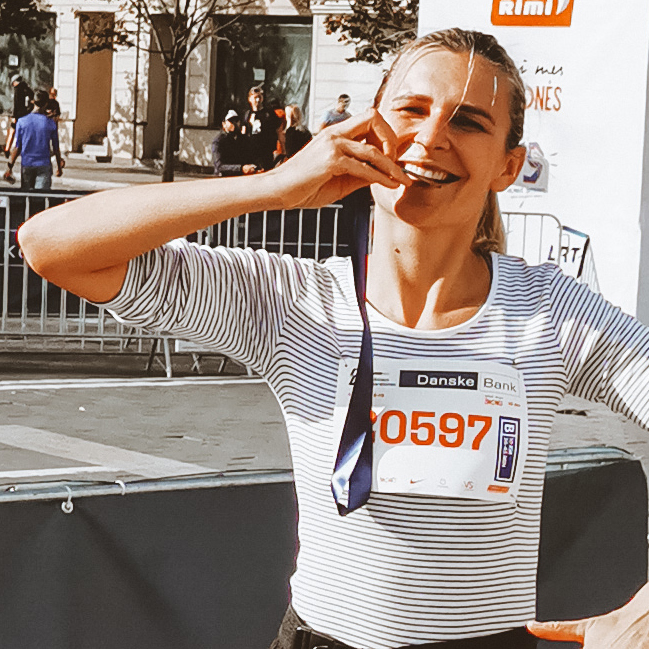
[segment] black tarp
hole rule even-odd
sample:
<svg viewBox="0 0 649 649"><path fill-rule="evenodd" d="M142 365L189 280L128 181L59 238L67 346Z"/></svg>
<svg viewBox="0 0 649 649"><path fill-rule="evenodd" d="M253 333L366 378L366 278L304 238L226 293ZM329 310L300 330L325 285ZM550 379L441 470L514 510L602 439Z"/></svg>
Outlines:
<svg viewBox="0 0 649 649"><path fill-rule="evenodd" d="M65 515L61 508L62 499L0 503L0 647L10 649L264 649L272 640L288 599L287 580L294 564L296 513L292 483L286 483L75 498L73 512ZM638 460L619 458L601 466L555 467L547 473L543 514L539 588L539 618L566 618L600 613L623 604L645 580L647 571L647 496L645 475Z"/></svg>

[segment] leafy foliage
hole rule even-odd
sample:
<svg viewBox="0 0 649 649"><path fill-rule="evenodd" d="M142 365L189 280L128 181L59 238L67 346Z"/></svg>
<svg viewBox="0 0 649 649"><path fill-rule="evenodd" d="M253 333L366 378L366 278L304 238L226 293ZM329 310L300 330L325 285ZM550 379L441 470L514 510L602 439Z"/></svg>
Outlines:
<svg viewBox="0 0 649 649"><path fill-rule="evenodd" d="M339 41L354 44L356 54L346 60L351 62L360 61L376 64L381 62L385 56L397 50L406 42L416 38L419 0L350 0L351 13L347 14L328 16L324 22L328 34L339 33Z"/></svg>
<svg viewBox="0 0 649 649"><path fill-rule="evenodd" d="M83 52L93 52L135 45L137 16L150 30L156 46L155 50L162 55L164 64L170 72L182 69L186 63L190 54L204 41L218 35L238 20L247 7L256 5L257 0L113 0L117 8L114 19L79 12L83 31L81 47ZM217 14L226 15L227 19L216 22L212 17Z"/></svg>
<svg viewBox="0 0 649 649"><path fill-rule="evenodd" d="M49 15L44 14L46 7L40 0L0 0L0 35L15 34L22 35L28 38L43 38L48 34L50 27Z"/></svg>

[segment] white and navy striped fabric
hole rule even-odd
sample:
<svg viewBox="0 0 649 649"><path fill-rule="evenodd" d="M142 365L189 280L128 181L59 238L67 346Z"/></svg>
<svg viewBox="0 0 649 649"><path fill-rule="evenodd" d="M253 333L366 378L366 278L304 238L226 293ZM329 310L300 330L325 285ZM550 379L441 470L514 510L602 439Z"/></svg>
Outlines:
<svg viewBox="0 0 649 649"><path fill-rule="evenodd" d="M393 323L368 306L375 357L488 360L514 366L523 373L528 398L530 447L517 505L415 495L372 494L366 506L344 518L339 516L329 487L335 458L332 421L339 358L359 356L362 326L354 292L350 260L335 257L323 263L249 250L200 247L177 240L130 263L123 290L109 306L124 322L207 343L250 366L265 377L278 398L287 423L299 505L299 557L291 583L293 604L299 616L314 628L354 647L379 649L490 634L518 626L535 617L535 584L541 500L549 433L557 405L566 392L603 402L645 426L649 420L646 393L649 376L649 330L550 264L530 268L518 258L493 255L493 285L486 303L470 321L443 331L415 331Z"/></svg>

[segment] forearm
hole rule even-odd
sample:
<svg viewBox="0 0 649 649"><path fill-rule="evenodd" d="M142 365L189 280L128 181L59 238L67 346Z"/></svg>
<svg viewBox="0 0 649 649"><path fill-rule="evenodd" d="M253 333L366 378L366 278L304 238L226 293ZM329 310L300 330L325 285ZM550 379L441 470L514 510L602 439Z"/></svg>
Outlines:
<svg viewBox="0 0 649 649"><path fill-rule="evenodd" d="M242 177L150 185L100 192L62 204L34 216L20 228L19 241L25 259L34 270L49 280L98 301L109 300L119 287L109 287L92 296L82 289L91 276L125 265L129 260L168 241L249 211L282 207L274 196L272 178L261 175L253 177ZM101 276L113 277L115 273L105 273Z"/></svg>

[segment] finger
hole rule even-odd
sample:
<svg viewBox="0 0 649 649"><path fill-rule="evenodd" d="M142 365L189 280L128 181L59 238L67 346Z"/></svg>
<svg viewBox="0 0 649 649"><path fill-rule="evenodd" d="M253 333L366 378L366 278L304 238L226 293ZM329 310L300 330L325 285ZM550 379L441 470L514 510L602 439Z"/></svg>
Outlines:
<svg viewBox="0 0 649 649"><path fill-rule="evenodd" d="M537 637L543 639L555 641L569 641L583 643L587 624L587 620L579 620L575 621L557 621L545 622L531 621L526 624L528 631Z"/></svg>
<svg viewBox="0 0 649 649"><path fill-rule="evenodd" d="M351 139L358 140L366 139L367 142L375 146L387 156L392 159L396 158L397 139L396 135L392 129L376 109L370 108L360 114L336 125L336 130L334 131Z"/></svg>
<svg viewBox="0 0 649 649"><path fill-rule="evenodd" d="M395 189L402 185L398 181L367 163L353 158L347 158L341 162L336 174L338 176L349 175L364 181L364 185L376 184L380 184L391 189Z"/></svg>
<svg viewBox="0 0 649 649"><path fill-rule="evenodd" d="M366 140L367 142L376 146L383 151L384 155L394 161L397 157L398 140L396 135L393 130L380 113L375 110L374 115L370 123L371 130Z"/></svg>
<svg viewBox="0 0 649 649"><path fill-rule="evenodd" d="M374 108L370 108L361 113L351 117L344 121L329 127L325 130L331 133L339 133L351 139L361 139L366 137L370 130L371 123L377 113Z"/></svg>
<svg viewBox="0 0 649 649"><path fill-rule="evenodd" d="M366 143L358 142L351 140L344 140L341 144L341 150L346 156L358 159L369 164L386 175L407 186L411 185L413 181L404 171L403 169L392 160L384 155L374 146Z"/></svg>

